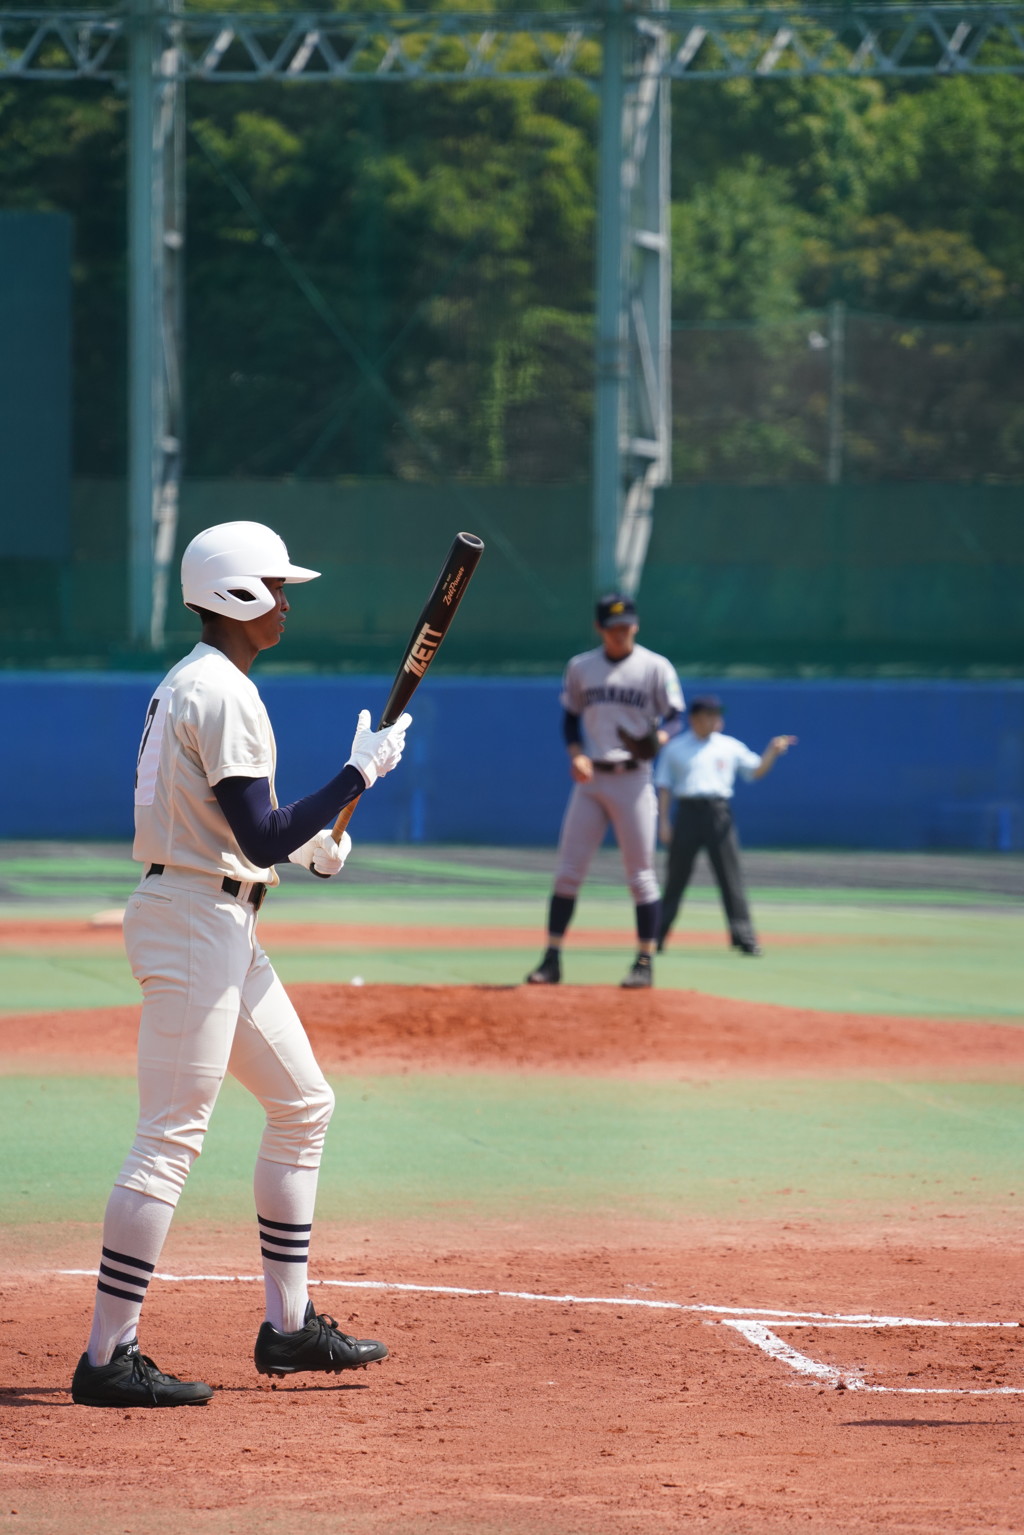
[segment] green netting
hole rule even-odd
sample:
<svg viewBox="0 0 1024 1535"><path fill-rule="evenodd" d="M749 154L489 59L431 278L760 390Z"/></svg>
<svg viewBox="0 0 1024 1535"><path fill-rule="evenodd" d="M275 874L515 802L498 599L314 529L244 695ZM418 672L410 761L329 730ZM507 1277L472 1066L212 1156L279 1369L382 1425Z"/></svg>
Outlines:
<svg viewBox="0 0 1024 1535"><path fill-rule="evenodd" d="M849 669L895 665L958 670L980 665L1019 669L1024 655L1024 486L905 485L673 486L660 491L640 598L646 638L687 668L739 665ZM587 486L426 486L387 481L293 482L194 481L184 486L179 547L204 525L241 518L263 521L281 530L297 558L323 571L325 578L304 588L286 646L288 663L390 671L454 533L463 527L484 537L488 552L437 665L449 671L559 669L569 654L589 643L592 594L590 500ZM155 664L125 650L127 571L123 554L124 486L113 482L84 482L76 486L73 560L0 562L0 655L7 664ZM197 633L172 584L167 652L178 653Z"/></svg>
<svg viewBox="0 0 1024 1535"><path fill-rule="evenodd" d="M495 665L510 667L556 665L587 640L591 605L589 502L587 487L436 487L389 481L279 483L194 480L183 487L177 555L196 532L218 522L245 519L267 523L282 533L296 559L321 571L324 577L303 588L283 659L354 670L392 670L456 532L463 528L484 537L487 560L463 604L438 664L453 672ZM60 561L0 561L0 656L9 664L55 664L63 660L120 665L155 664L152 657L133 656L126 647L128 573L124 547L125 487L117 482L84 482L75 486L74 559ZM181 606L175 557L167 615L167 652L177 654L198 636L197 620Z"/></svg>
<svg viewBox="0 0 1024 1535"><path fill-rule="evenodd" d="M850 313L837 304L829 313L811 313L774 323L676 326L673 335L673 472L676 482L750 484L838 481L844 483L916 481L994 483L1024 480L1024 370L1021 366L1024 322L933 324Z"/></svg>
<svg viewBox="0 0 1024 1535"><path fill-rule="evenodd" d="M894 665L964 668L983 664L1019 668L1024 658L1024 607L1019 600L1024 566L1024 486L909 485L748 487L676 486L660 492L641 596L645 622L654 632L678 635L673 652L682 660L718 665L821 666L837 669Z"/></svg>

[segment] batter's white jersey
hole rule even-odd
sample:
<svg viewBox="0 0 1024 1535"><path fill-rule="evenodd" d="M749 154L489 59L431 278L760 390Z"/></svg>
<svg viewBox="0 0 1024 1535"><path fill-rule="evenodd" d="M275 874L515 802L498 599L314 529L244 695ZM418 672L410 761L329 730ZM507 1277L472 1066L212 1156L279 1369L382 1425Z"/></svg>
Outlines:
<svg viewBox="0 0 1024 1535"><path fill-rule="evenodd" d="M626 760L631 755L618 738L618 727L635 736L643 736L671 710L682 712L684 705L682 690L674 668L665 657L636 644L630 654L618 662L609 659L602 646L573 657L566 666L561 697L562 707L581 718L584 746L591 759L610 762Z"/></svg>
<svg viewBox="0 0 1024 1535"><path fill-rule="evenodd" d="M136 775L134 859L146 865L153 863L227 876L243 882L279 883L275 870L254 866L241 850L213 792L213 785L228 777L268 778L275 807L274 782L276 747L270 722L255 684L219 650L201 642L168 673L152 695L141 742Z"/></svg>
<svg viewBox="0 0 1024 1535"><path fill-rule="evenodd" d="M736 772L749 781L761 764L761 757L737 739L717 731L702 739L689 730L667 742L657 761L654 780L656 787L669 789L674 796L687 798L732 797Z"/></svg>

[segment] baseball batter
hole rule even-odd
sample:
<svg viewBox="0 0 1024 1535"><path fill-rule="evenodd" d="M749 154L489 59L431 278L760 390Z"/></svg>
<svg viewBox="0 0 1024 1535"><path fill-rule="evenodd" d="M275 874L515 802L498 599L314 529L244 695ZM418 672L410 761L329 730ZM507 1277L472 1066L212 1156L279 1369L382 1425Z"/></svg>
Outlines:
<svg viewBox="0 0 1024 1535"><path fill-rule="evenodd" d="M682 689L669 660L635 643L638 627L636 608L631 598L614 593L599 600L596 610L596 625L602 644L571 659L566 669L562 688L563 728L573 786L561 828L554 888L549 907L547 947L539 965L526 977L530 984L557 984L561 979L561 946L574 912L576 897L593 856L610 825L615 832L635 906L638 949L635 960L621 985L632 990L653 985L652 958L659 929L660 901L654 865L657 806L650 764L668 737L666 729L683 710Z"/></svg>
<svg viewBox="0 0 1024 1535"><path fill-rule="evenodd" d="M312 580L319 572L292 564L282 539L260 523L234 522L207 529L189 544L182 561L182 598L202 619L201 642L159 683L147 710L136 769L134 857L144 868L123 920L126 950L143 994L138 1046L139 1117L136 1134L106 1208L92 1331L71 1383L74 1402L97 1407L163 1407L206 1402L212 1387L164 1373L138 1348L137 1323L185 1179L200 1150L221 1084L228 1070L261 1101L267 1116L253 1178L267 1314L255 1342L255 1368L268 1375L342 1371L387 1356L385 1344L346 1336L331 1317L316 1314L307 1293L307 1265L321 1152L334 1101L299 1019L257 938L257 915L268 887L279 883L274 864L286 858L328 878L341 870L351 846L347 833L336 845L329 829L340 810L400 762L409 715L380 733L371 731L369 711L360 712L348 762L324 788L282 808L274 795L275 743L268 716L248 671L259 653L279 643L289 609L285 585Z"/></svg>

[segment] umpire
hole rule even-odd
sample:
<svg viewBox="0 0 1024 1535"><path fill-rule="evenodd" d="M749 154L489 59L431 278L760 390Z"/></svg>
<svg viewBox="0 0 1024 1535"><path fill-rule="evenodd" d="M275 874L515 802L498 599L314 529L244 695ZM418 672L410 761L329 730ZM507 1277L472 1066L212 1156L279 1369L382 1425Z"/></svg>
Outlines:
<svg viewBox="0 0 1024 1535"><path fill-rule="evenodd" d="M654 779L659 801L659 837L669 848L657 949L662 951L691 877L696 858L701 849L707 850L730 930L732 948L754 957L762 952L755 935L744 886L731 805L736 773L749 782L763 777L798 738L786 735L775 736L760 756L736 738L724 734L722 704L716 696L696 697L688 707L688 729L671 739L659 756ZM674 826L669 813L673 797L676 801Z"/></svg>

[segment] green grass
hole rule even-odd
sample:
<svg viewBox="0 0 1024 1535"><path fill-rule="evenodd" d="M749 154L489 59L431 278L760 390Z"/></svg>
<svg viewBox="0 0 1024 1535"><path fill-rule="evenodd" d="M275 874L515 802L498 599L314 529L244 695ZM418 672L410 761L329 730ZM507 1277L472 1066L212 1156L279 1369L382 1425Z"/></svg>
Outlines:
<svg viewBox="0 0 1024 1535"><path fill-rule="evenodd" d="M776 1003L812 1009L1024 1021L1024 916L1020 903L994 890L754 887L751 902L767 953L751 962L727 951L717 893L698 884L681 911L678 929L713 936L712 946L673 943L655 967L659 989L685 988L743 1001ZM370 847L360 848L351 878L323 884L296 876L273 891L264 912L270 921L373 924L382 930L435 926L465 928L514 927L530 936L515 950L467 941L448 948L396 941L385 948L288 949L268 934L267 945L285 981L349 982L357 974L368 983L517 985L540 954L551 861L537 851ZM103 907L123 905L139 873L124 846L73 849L0 847L0 919L87 917ZM0 1013L135 1004L139 997L120 949L86 953L56 946L46 950L0 951ZM565 978L584 984L617 984L630 960L632 910L614 851L603 851L582 893L567 951ZM800 866L796 854L760 865L779 879ZM607 943L584 945L578 935L585 929L609 934ZM998 885L995 873L971 864L973 879ZM838 854L825 868L840 881L846 865ZM811 938L807 945L785 944L787 935ZM948 860L941 866L950 881L957 877Z"/></svg>
<svg viewBox="0 0 1024 1535"><path fill-rule="evenodd" d="M329 924L347 921L453 922L462 925L541 925L551 888L548 878L510 894L502 882L469 894L431 883L402 883L400 896L393 885L370 885L312 894L302 885L286 884L273 890L267 910L278 920ZM860 913L884 926L890 920L945 910L956 916L978 916L980 906L993 916L1014 916L1022 910L1019 899L994 893L979 896L972 892L754 887L747 893L758 922L791 920L793 930L810 931L806 924L827 912ZM20 882L18 900L0 903L0 922L30 920L88 920L96 911L125 904L138 879L89 882L88 891L77 892L67 882L56 885L44 878ZM612 894L584 891L576 921L604 925L629 924L632 909L626 892ZM681 925L721 927L720 907L716 895L703 887L689 895L681 918Z"/></svg>
<svg viewBox="0 0 1024 1535"><path fill-rule="evenodd" d="M361 844L343 880L320 886L285 867L285 883L274 892L275 905L298 919L335 921L354 907L384 914L396 903L431 912L439 901L467 909L471 920L487 923L491 906L530 909L526 921L538 921L549 892L555 850L410 847ZM869 868L878 888L866 887L863 857L839 851L807 854L762 850L746 854L754 904L783 908L869 908L904 911L920 907L1014 911L1020 904L1007 860L964 856L964 871L954 857L940 856L931 864L920 856L912 867L923 870L922 888L889 888L900 879L900 855L881 854ZM131 862L129 844L73 845L0 843L0 922L4 916L88 916L99 907L123 904L138 878L139 867ZM624 908L627 903L618 853L607 847L596 856L583 898ZM694 907L718 905L700 873L691 898ZM800 888L801 869L809 884Z"/></svg>
<svg viewBox="0 0 1024 1535"><path fill-rule="evenodd" d="M955 1213L1024 1198L1024 1086L799 1080L641 1083L486 1075L350 1077L336 1082L338 1107L328 1140L318 1202L322 1218L364 1221L386 1210L390 1218L507 1218L590 1211L670 1222L690 1212L725 1218L882 1215L916 1206ZM0 1150L6 1175L0 1190L0 1223L98 1218L135 1126L134 1084L109 1078L0 1078ZM260 1138L261 1110L231 1081L221 1095L204 1152L186 1187L181 1209L186 1220L244 1220L251 1216L250 1171Z"/></svg>
<svg viewBox="0 0 1024 1535"><path fill-rule="evenodd" d="M718 904L709 900L690 902L681 915L680 929L716 935L710 948L674 941L655 966L659 989L691 989L718 996L824 1010L1024 1021L1024 917L1016 911L958 911L934 907L901 911L833 902L827 906L760 903L757 912L767 948L763 959L747 960L727 950ZM267 945L284 982L350 982L357 974L367 983L517 985L540 954L542 906L517 900L475 905L459 901L433 901L428 910L402 896L367 907L362 903L334 907L333 917L390 928L428 922L431 926L505 925L537 932L531 946L509 949L469 943L450 948L395 946L377 949L354 944L328 949L288 948L267 934ZM139 995L120 947L89 953L74 948L0 950L0 1013L136 1004ZM565 962L565 980L581 984L618 984L631 957L631 909L623 898L584 897L579 906L578 930L608 930L610 940L598 949L570 937ZM771 935L805 935L817 941L805 946L772 945ZM301 921L299 911L272 899L267 915Z"/></svg>
<svg viewBox="0 0 1024 1535"><path fill-rule="evenodd" d="M637 1082L550 1075L414 1074L342 1078L321 1181L321 1216L364 1223L380 1216L450 1221L596 1215L673 1222L688 1214L744 1219L901 1219L914 1210L958 1215L1024 1201L1024 1086L1002 1084L783 1079ZM765 887L751 892L766 955L750 961L727 950L717 895L698 886L682 911L678 928L716 937L712 945L676 943L655 962L658 990L689 989L723 997L835 1011L1024 1021L1024 913L1006 896L968 891ZM442 851L369 851L365 882L325 886L289 882L273 893L265 913L271 920L408 926L515 927L531 932L529 946L287 948L267 936L268 947L284 981L515 985L539 955L550 874L447 859ZM0 1076L0 1222L99 1221L109 1187L132 1137L136 1091L130 1078ZM0 1013L138 1004L139 993L119 946L92 953L57 947L0 952ZM0 918L78 916L124 902L138 874L122 855L76 857L71 874L58 856L0 859ZM251 1220L250 1172L262 1130L259 1105L229 1081L181 1205L185 1221ZM622 887L596 879L584 889L564 965L568 982L615 985L630 961L632 908ZM606 941L584 946L577 934L585 929L609 934ZM801 946L780 941L799 934L816 941Z"/></svg>

